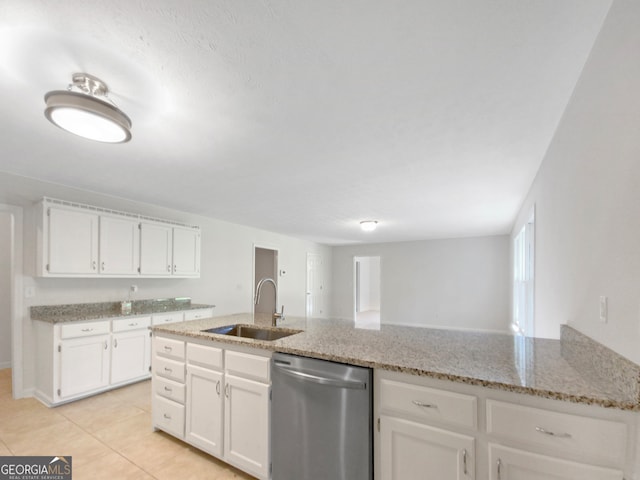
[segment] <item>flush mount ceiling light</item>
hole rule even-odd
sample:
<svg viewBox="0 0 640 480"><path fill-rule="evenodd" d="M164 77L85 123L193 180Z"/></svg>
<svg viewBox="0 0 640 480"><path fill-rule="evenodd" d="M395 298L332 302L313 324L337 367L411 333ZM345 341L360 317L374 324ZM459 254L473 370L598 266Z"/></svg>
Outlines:
<svg viewBox="0 0 640 480"><path fill-rule="evenodd" d="M370 232L375 230L378 222L373 220L366 220L360 222L361 229L366 232Z"/></svg>
<svg viewBox="0 0 640 480"><path fill-rule="evenodd" d="M72 82L66 91L60 90L48 92L44 97L47 106L45 110L45 117L57 126L73 134L92 140L109 143L124 143L131 139L131 121L107 96L109 91L107 85L101 80L94 76L84 73L74 73L72 77Z"/></svg>

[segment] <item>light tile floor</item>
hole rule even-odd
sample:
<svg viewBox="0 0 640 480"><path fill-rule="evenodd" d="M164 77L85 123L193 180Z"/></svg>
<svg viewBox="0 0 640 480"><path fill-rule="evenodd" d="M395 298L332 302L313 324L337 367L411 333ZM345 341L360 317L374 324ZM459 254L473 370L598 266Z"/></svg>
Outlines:
<svg viewBox="0 0 640 480"><path fill-rule="evenodd" d="M176 480L211 480L252 479L254 478L162 432L154 432L151 425L151 381L145 381L54 408L48 408L33 398L13 400L11 393L11 369L2 369L0 373L0 456L15 455L73 456L73 480L128 480Z"/></svg>

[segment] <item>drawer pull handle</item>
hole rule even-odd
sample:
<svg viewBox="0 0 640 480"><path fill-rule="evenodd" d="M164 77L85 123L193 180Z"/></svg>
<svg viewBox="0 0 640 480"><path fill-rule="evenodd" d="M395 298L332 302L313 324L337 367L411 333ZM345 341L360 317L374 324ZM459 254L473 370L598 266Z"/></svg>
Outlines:
<svg viewBox="0 0 640 480"><path fill-rule="evenodd" d="M166 419L171 420L171 415L170 415L166 413L162 415L164 416L163 417Z"/></svg>
<svg viewBox="0 0 640 480"><path fill-rule="evenodd" d="M572 435L568 433L556 433L552 431L550 431L536 425L535 430L538 432L546 435L555 437L560 438L572 438Z"/></svg>
<svg viewBox="0 0 640 480"><path fill-rule="evenodd" d="M165 351L171 352L172 351L172 347L168 346L164 346Z"/></svg>
<svg viewBox="0 0 640 480"><path fill-rule="evenodd" d="M94 330L93 328L84 328L80 330L83 332L90 332Z"/></svg>
<svg viewBox="0 0 640 480"><path fill-rule="evenodd" d="M169 387L165 386L164 389L164 390L168 392L172 392L172 389Z"/></svg>
<svg viewBox="0 0 640 480"><path fill-rule="evenodd" d="M497 462L497 480L502 480L502 474L501 476L502 470L502 464L501 459L498 459Z"/></svg>
<svg viewBox="0 0 640 480"><path fill-rule="evenodd" d="M137 321L136 323L131 323L127 325L130 326L132 326L130 327L136 326L138 325Z"/></svg>
<svg viewBox="0 0 640 480"><path fill-rule="evenodd" d="M463 449L463 454L462 452L463 460L463 470L465 477L468 473L467 464L467 450L465 449Z"/></svg>
<svg viewBox="0 0 640 480"><path fill-rule="evenodd" d="M419 407L428 408L432 408L436 409L439 407L435 404L431 404L422 402L421 401L413 400L413 404Z"/></svg>
<svg viewBox="0 0 640 480"><path fill-rule="evenodd" d="M172 369L167 367L164 367L164 371L170 373L172 372Z"/></svg>

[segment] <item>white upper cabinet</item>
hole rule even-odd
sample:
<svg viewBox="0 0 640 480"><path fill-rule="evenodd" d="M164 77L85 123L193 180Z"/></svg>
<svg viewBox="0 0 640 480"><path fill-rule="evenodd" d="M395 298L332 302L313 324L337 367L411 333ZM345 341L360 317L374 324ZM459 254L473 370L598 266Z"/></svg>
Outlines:
<svg viewBox="0 0 640 480"><path fill-rule="evenodd" d="M201 239L199 227L180 226L167 221L151 219L134 214L114 211L45 198L40 204L42 221L38 228L37 274L41 276L98 277L102 276L119 277L135 276L156 277L199 277Z"/></svg>
<svg viewBox="0 0 640 480"><path fill-rule="evenodd" d="M98 273L98 252L99 240L98 236L99 222L99 216L94 213L77 210L70 210L63 208L50 207L45 213L44 227L47 238L46 247L46 264L44 268L45 272L52 274L70 274L74 275L85 274L93 275Z"/></svg>
<svg viewBox="0 0 640 480"><path fill-rule="evenodd" d="M139 222L135 219L130 219L125 217L109 216L105 216L101 215L99 225L100 267L100 273L107 275L139 275L138 271L140 260L140 235Z"/></svg>
<svg viewBox="0 0 640 480"><path fill-rule="evenodd" d="M200 272L200 231L195 229L174 227L173 230L173 274L179 276L199 276Z"/></svg>
<svg viewBox="0 0 640 480"><path fill-rule="evenodd" d="M172 260L173 244L172 227L165 225L153 223L141 222L140 233L140 238L141 242L140 247L141 251L140 258L140 271L141 275L167 276L172 274Z"/></svg>

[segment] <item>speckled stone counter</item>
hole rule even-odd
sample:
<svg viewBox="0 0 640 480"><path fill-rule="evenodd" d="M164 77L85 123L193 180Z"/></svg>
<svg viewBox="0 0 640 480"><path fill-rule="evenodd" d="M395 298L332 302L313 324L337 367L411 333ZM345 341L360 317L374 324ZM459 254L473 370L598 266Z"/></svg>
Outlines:
<svg viewBox="0 0 640 480"><path fill-rule="evenodd" d="M241 344L269 350L441 379L555 399L627 410L640 410L640 367L621 358L629 364L623 374L612 379L593 371L593 365L572 365L563 354L562 341L528 338L508 335L383 325L379 330L355 328L353 322L337 320L289 318L278 327L303 331L275 341L263 341L201 332L209 328L236 323L253 324L251 314L239 314L154 327L153 331L226 343ZM572 329L576 337L582 335ZM607 355L617 355L608 350Z"/></svg>
<svg viewBox="0 0 640 480"><path fill-rule="evenodd" d="M132 308L130 313L124 315L121 310L121 302L107 302L74 304L35 306L30 308L31 319L53 323L73 322L128 316L147 315L155 313L211 308L215 305L197 304L191 303L191 299L187 297L176 298L145 300L132 300Z"/></svg>

